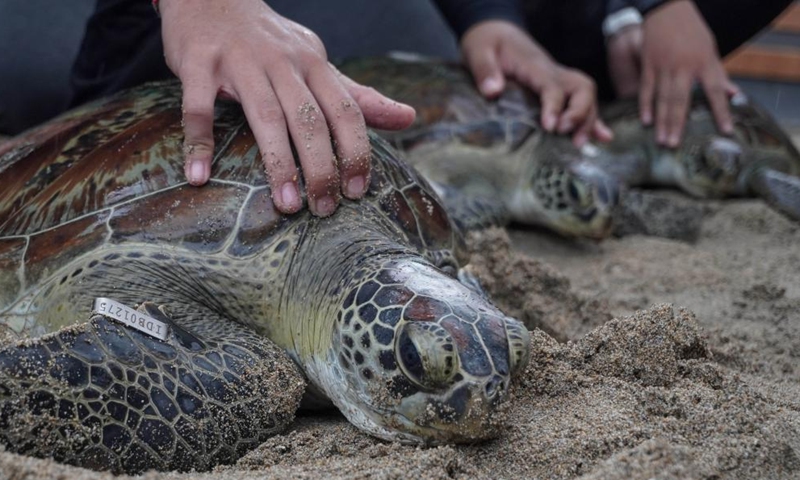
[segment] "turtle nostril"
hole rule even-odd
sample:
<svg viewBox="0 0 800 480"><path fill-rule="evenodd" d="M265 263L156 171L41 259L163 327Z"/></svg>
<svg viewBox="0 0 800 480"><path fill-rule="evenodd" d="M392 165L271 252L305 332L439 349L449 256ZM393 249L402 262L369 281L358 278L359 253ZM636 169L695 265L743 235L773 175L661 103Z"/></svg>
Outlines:
<svg viewBox="0 0 800 480"><path fill-rule="evenodd" d="M496 375L486 383L485 390L487 399L493 400L501 394L503 390L503 385L504 383L502 378Z"/></svg>

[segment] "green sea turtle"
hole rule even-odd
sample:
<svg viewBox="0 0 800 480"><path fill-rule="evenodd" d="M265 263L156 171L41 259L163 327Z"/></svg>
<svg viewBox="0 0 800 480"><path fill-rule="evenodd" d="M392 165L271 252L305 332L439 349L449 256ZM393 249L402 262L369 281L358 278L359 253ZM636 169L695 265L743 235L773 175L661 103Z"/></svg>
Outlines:
<svg viewBox="0 0 800 480"><path fill-rule="evenodd" d="M308 404L332 401L353 424L376 437L415 444L469 442L496 435L510 382L529 360L529 335L523 324L505 316L486 299L475 283L457 280L465 260L461 237L427 183L376 136L371 137L374 161L368 193L361 202L344 201L333 217L321 219L302 212L287 217L275 211L253 137L237 105L219 104L215 119L216 150L211 182L200 189L186 185L181 164L180 88L173 84L144 86L66 115L1 146L0 157L0 325L35 339L15 341L0 351L0 442L9 450L93 468L133 473L149 469L203 469L234 460L292 420L302 382L289 356L308 382ZM149 330L168 333L163 341L110 319L109 315ZM96 296L122 303L110 311L104 300L92 307Z"/></svg>
<svg viewBox="0 0 800 480"><path fill-rule="evenodd" d="M511 220L524 224L541 226L567 236L602 238L610 234L613 209L618 202L619 182L588 161L567 137L547 133L538 126L539 104L530 92L513 83L494 101L485 100L475 88L469 73L459 65L411 55L395 56L351 60L340 65L340 69L349 76L415 108L417 112L415 123L405 131L380 133L404 152L417 169L440 190L440 194L453 210L467 210L459 218L475 221L470 214L478 213L478 219L494 218L496 224Z"/></svg>
<svg viewBox="0 0 800 480"><path fill-rule="evenodd" d="M629 187L656 185L676 187L696 197L758 196L794 218L800 220L800 155L791 141L768 114L741 95L730 100L736 132L731 138L718 134L709 107L700 95L695 98L681 148L673 149L657 146L652 129L640 124L636 102L616 102L602 107L602 116L615 133L615 140L607 144L592 143L579 150L567 138L542 133L537 127L538 102L513 82L497 101L487 101L480 95L466 69L457 64L414 56L396 55L392 57L357 59L340 66L347 75L418 109L417 123L408 131L382 133L399 147L424 176L435 183L445 185L445 200L449 189L471 198L481 198L481 208L505 212L516 222L540 224L562 233L583 236L601 236L609 231L602 227L612 214L618 185ZM455 206L469 204L462 199L458 198Z"/></svg>
<svg viewBox="0 0 800 480"><path fill-rule="evenodd" d="M694 97L682 144L676 150L657 145L652 128L645 128L639 120L636 102L619 102L605 106L601 113L614 131L615 139L607 144L590 144L583 151L584 155L603 169L630 186L663 186L676 187L696 198L759 197L794 219L800 219L800 153L789 137L766 111L741 94L732 97L730 104L735 130L733 136L723 136L717 132L712 112L705 98L699 94Z"/></svg>

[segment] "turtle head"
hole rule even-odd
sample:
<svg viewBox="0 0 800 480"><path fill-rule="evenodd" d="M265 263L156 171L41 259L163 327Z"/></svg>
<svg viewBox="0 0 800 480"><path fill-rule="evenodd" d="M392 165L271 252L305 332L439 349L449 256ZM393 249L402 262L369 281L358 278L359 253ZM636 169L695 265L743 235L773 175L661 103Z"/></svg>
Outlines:
<svg viewBox="0 0 800 480"><path fill-rule="evenodd" d="M344 301L334 334L326 372L333 384L326 388L326 393L352 423L378 437L406 443L429 444L469 442L495 436L503 423L504 404L512 378L523 370L529 358L529 333L521 323L504 315L471 286L464 285L452 274L418 260L387 260L375 273L351 290Z"/></svg>
<svg viewBox="0 0 800 480"><path fill-rule="evenodd" d="M685 183L684 188L692 194L705 197L717 197L735 193L740 175L744 167L745 154L743 146L734 139L714 134L692 138L688 136L681 147L679 153L685 172Z"/></svg>
<svg viewBox="0 0 800 480"><path fill-rule="evenodd" d="M619 200L619 182L595 165L577 158L572 161L562 158L557 162L550 162L530 169L528 188L519 189L518 195L513 202L516 218L533 218L537 223L552 229L563 235L604 239L611 231L612 212Z"/></svg>

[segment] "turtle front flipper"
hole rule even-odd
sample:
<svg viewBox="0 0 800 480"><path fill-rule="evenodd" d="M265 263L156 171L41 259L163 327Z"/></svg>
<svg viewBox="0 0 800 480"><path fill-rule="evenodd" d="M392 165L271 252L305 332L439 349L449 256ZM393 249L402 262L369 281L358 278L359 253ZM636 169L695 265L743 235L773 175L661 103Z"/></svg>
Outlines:
<svg viewBox="0 0 800 480"><path fill-rule="evenodd" d="M270 342L242 326L222 318L189 318L179 327L151 303L142 308L149 315L170 325L167 341L161 341L97 314L88 321L33 340L21 341L0 351L0 441L11 451L94 469L134 474L147 470L207 470L217 464L232 462L292 421L305 384L284 353Z"/></svg>
<svg viewBox="0 0 800 480"><path fill-rule="evenodd" d="M768 204L795 220L800 220L800 178L767 167L763 167L755 170L749 177L747 182L750 190L755 195L764 199Z"/></svg>

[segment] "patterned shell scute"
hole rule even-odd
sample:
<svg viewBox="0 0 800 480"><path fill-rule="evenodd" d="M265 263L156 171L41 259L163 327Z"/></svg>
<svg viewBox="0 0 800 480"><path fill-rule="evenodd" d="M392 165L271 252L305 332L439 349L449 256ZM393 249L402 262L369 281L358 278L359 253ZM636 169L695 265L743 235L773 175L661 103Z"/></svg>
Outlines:
<svg viewBox="0 0 800 480"><path fill-rule="evenodd" d="M276 210L271 198L271 191L267 188L263 188L254 191L247 200L240 219L240 223L234 240L229 248L228 253L236 257L249 257L260 250L265 239L271 238L271 232L282 229L282 225L287 221L287 217L285 217Z"/></svg>
<svg viewBox="0 0 800 480"><path fill-rule="evenodd" d="M31 285L36 283L54 271L66 265L81 254L105 243L109 233L105 224L109 213L105 211L99 213L85 216L71 222L31 235L25 257L25 284Z"/></svg>
<svg viewBox="0 0 800 480"><path fill-rule="evenodd" d="M193 251L216 252L220 250L236 225L238 213L245 201L249 192L245 186L230 185L212 182L200 189L188 185L184 185L155 192L134 202L116 208L109 222L112 232L112 243L135 242L179 244Z"/></svg>
<svg viewBox="0 0 800 480"><path fill-rule="evenodd" d="M375 165L368 195L379 197L379 204L384 215L403 230L410 242L423 250L432 251L449 248L455 244L460 248L461 237L445 212L438 197L425 179L414 170L403 165L395 153L388 149L386 143L380 140L376 135L372 135L372 149L373 157L382 159L382 163L398 164L396 168L386 169L379 163ZM387 184L393 185L394 191L378 193L380 189L385 188Z"/></svg>
<svg viewBox="0 0 800 480"><path fill-rule="evenodd" d="M445 141L455 137L467 145L487 146L506 143L511 148L538 129L538 102L524 89L511 81L499 99L489 101L482 97L474 87L473 80L466 69L433 61L422 61L418 58L410 62L395 58L369 58L349 62L340 66L343 72L361 83L368 85L397 100L414 106L418 112L415 121L411 128L398 132L385 132L384 137L389 138L403 150L410 150L417 144L440 140Z"/></svg>
<svg viewBox="0 0 800 480"><path fill-rule="evenodd" d="M161 166L149 158L160 154L169 159L180 153L180 145L155 141L171 132L175 138L179 138L180 106L161 90L151 90L136 98L130 93L93 109L87 107L85 115L81 117L78 112L70 115L78 121L65 131L38 138L39 142L22 160L16 161L3 171L3 183L9 187L0 194L0 229L4 234L23 235L53 227L92 211L96 211L120 201L147 188L154 190L163 185L148 183L148 177L159 176ZM144 147L156 144L162 152L146 152Z"/></svg>
<svg viewBox="0 0 800 480"><path fill-rule="evenodd" d="M420 249L424 247L418 225L414 210L409 205L401 191L393 190L382 197L379 202L382 212L396 224L405 232L408 239L414 246Z"/></svg>
<svg viewBox="0 0 800 480"><path fill-rule="evenodd" d="M21 280L18 275L21 270L27 240L23 238L12 238L10 239L0 239L0 305L5 305L11 302L18 294L22 286Z"/></svg>
<svg viewBox="0 0 800 480"><path fill-rule="evenodd" d="M429 250L435 250L446 249L453 241L453 229L449 222L446 212L436 197L426 191L418 185L410 185L403 190L403 194L409 206L414 209L419 223L419 230L425 246Z"/></svg>
<svg viewBox="0 0 800 480"><path fill-rule="evenodd" d="M792 140L768 112L745 97L739 98L734 96L732 111L734 116L737 133L742 136L745 142L758 148L773 149L781 151L780 156L793 162L793 172L800 172L800 153Z"/></svg>
<svg viewBox="0 0 800 480"><path fill-rule="evenodd" d="M182 154L182 136L179 86L171 84L157 84L138 88L112 98L103 103L90 105L22 138L23 143L3 156L17 159L8 163L2 173L4 188L0 193L0 231L5 235L24 235L54 227L86 214L132 201L184 181ZM242 123L241 115L229 115L230 107L222 106L217 113L215 136L218 157L226 155L225 148L231 146ZM20 158L19 151L28 152Z"/></svg>

